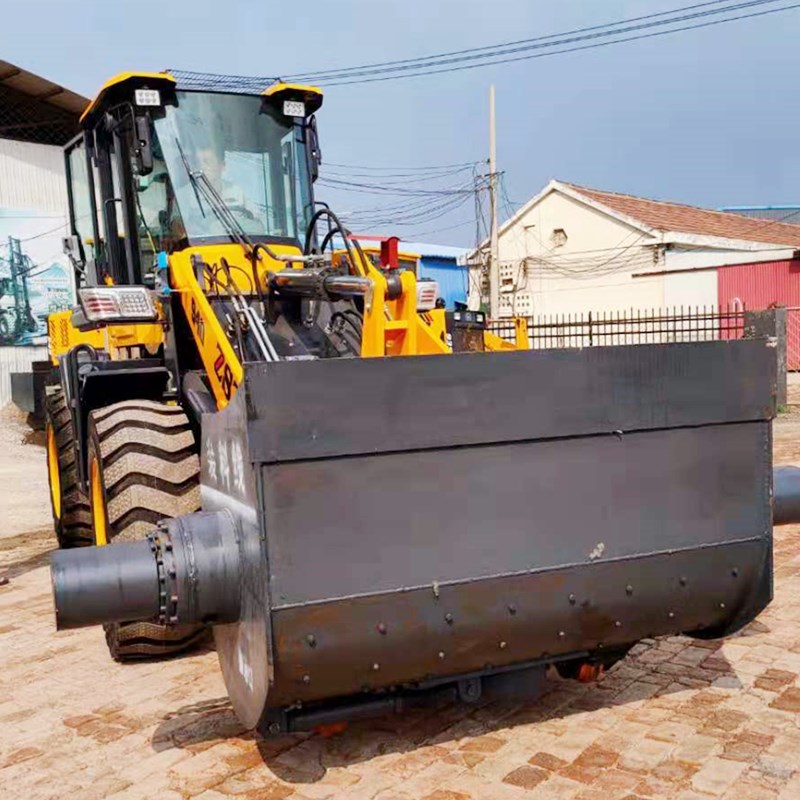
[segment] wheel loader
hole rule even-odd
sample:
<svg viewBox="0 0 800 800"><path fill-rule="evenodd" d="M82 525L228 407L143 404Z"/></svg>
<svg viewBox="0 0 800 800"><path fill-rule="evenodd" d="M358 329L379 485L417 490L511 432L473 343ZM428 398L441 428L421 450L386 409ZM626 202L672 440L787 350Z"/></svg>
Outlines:
<svg viewBox="0 0 800 800"><path fill-rule="evenodd" d="M765 339L527 352L524 334L511 346L484 334L479 313L421 307L414 274L368 260L333 212L313 199L320 161L315 115L323 96L315 87L279 82L259 88L165 73L124 73L107 82L82 116L83 133L66 151L72 233L65 243L79 276L78 307L48 321L56 376L48 390L47 449L53 513L60 544L51 566L58 629L104 624L111 655L120 660L181 651L212 632L230 698L242 723L274 733L405 707L430 693L448 692L469 703L505 685L535 689L548 664L567 676L584 677L612 664L642 637L682 632L702 638L732 634L756 616L772 598L772 516L771 420L775 412L775 342Z"/></svg>

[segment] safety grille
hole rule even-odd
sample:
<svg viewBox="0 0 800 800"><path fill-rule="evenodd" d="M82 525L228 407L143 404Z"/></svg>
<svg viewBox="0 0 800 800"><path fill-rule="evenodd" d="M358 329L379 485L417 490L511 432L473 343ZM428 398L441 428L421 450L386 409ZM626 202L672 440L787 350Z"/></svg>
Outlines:
<svg viewBox="0 0 800 800"><path fill-rule="evenodd" d="M274 77L240 76L195 72L171 69L166 71L175 78L179 89L214 91L227 93L246 94L260 94L280 78Z"/></svg>
<svg viewBox="0 0 800 800"><path fill-rule="evenodd" d="M46 103L40 98L29 96L10 87L0 84L0 138L12 139L42 144L63 145L78 133L78 120L76 115Z"/></svg>

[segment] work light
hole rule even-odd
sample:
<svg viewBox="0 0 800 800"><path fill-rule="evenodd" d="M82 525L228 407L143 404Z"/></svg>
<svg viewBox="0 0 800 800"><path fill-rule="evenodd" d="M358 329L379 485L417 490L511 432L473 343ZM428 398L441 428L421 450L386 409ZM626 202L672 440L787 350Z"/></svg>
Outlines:
<svg viewBox="0 0 800 800"><path fill-rule="evenodd" d="M157 313L155 305L149 290L145 287L113 287L97 287L80 289L78 293L81 306L87 319L91 322L108 322L140 320L157 320Z"/></svg>

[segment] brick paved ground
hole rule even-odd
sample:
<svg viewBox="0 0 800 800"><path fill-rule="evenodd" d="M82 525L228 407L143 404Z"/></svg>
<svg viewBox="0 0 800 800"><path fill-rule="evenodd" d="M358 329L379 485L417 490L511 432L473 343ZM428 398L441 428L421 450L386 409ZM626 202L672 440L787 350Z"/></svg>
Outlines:
<svg viewBox="0 0 800 800"><path fill-rule="evenodd" d="M8 513L0 537L0 574L10 574L11 582L0 590L0 798L59 798L133 800L225 800L292 800L345 797L349 800L450 800L672 798L687 800L716 797L755 800L800 798L800 527L780 529L776 535L776 599L770 608L742 634L723 643L701 643L680 637L642 643L598 684L589 686L555 680L545 697L527 704L491 704L476 708L449 706L392 719L359 724L334 737L288 737L264 741L241 730L230 711L214 653L208 652L168 663L119 666L109 661L99 630L55 634L45 558L51 546L42 447L19 444L24 429L5 412L0 412L0 485ZM800 415L789 415L776 424L776 455L781 461L800 460Z"/></svg>

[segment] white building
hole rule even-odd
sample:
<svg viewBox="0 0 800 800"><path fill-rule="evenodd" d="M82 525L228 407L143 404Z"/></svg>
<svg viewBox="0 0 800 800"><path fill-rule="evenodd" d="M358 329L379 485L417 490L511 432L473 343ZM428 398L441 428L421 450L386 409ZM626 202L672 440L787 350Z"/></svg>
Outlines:
<svg viewBox="0 0 800 800"><path fill-rule="evenodd" d="M499 267L492 279L499 281L499 306L491 315L500 317L666 308L686 306L718 305L717 266L789 259L800 246L800 226L586 188L552 179L550 183L499 228ZM489 302L489 242L470 256L471 305Z"/></svg>
<svg viewBox="0 0 800 800"><path fill-rule="evenodd" d="M10 400L10 373L27 369L33 360L45 358L46 316L52 310L72 304L72 270L62 251L62 240L68 229L68 211L63 146L78 133L78 118L88 103L87 99L5 61L0 61L0 407Z"/></svg>

